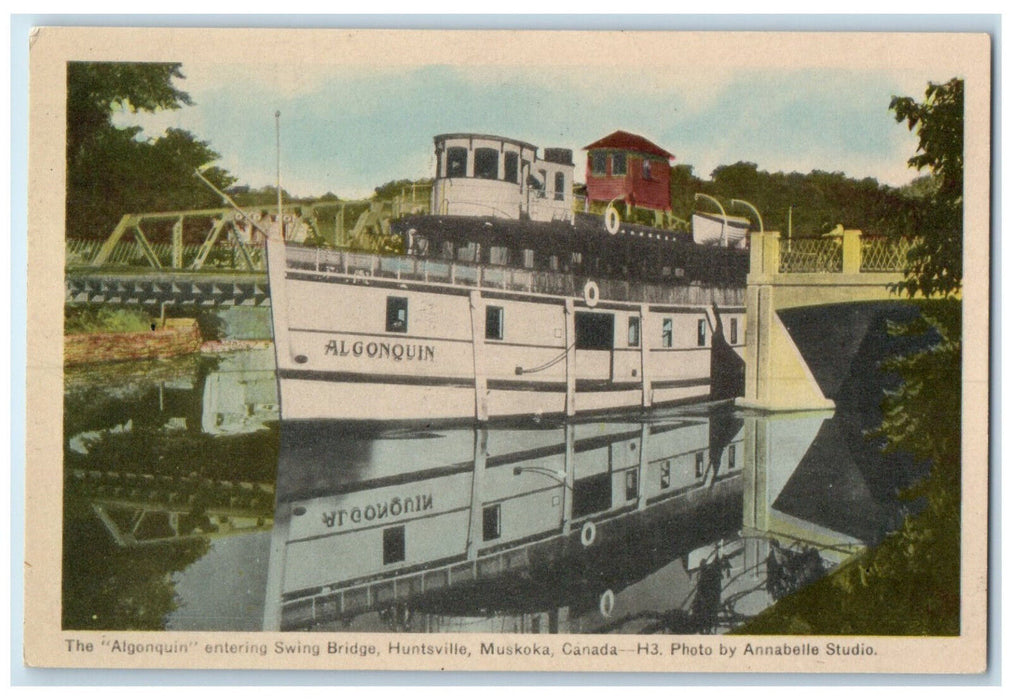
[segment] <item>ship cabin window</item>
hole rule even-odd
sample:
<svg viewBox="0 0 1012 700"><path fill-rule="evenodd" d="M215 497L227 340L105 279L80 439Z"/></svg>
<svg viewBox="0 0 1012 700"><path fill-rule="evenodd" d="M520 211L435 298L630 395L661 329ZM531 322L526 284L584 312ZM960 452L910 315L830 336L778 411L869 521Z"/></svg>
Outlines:
<svg viewBox="0 0 1012 700"><path fill-rule="evenodd" d="M626 500L635 500L638 496L638 476L637 472L633 470L626 471L625 482Z"/></svg>
<svg viewBox="0 0 1012 700"><path fill-rule="evenodd" d="M559 259L557 255L553 254L549 256L549 269L553 271L559 271Z"/></svg>
<svg viewBox="0 0 1012 700"><path fill-rule="evenodd" d="M501 504L494 504L483 508L482 519L483 540L486 541L497 539L501 536Z"/></svg>
<svg viewBox="0 0 1012 700"><path fill-rule="evenodd" d="M662 329L661 346L665 348L669 348L673 347L673 323L671 318L666 318L662 320Z"/></svg>
<svg viewBox="0 0 1012 700"><path fill-rule="evenodd" d="M496 265L509 265L511 261L510 250L508 247L502 246L489 246L489 264Z"/></svg>
<svg viewBox="0 0 1012 700"><path fill-rule="evenodd" d="M506 152L504 155L504 180L512 183L519 184L519 155L515 152Z"/></svg>
<svg viewBox="0 0 1012 700"><path fill-rule="evenodd" d="M451 241L443 241L441 247L441 258L445 260L453 260L455 257L455 244Z"/></svg>
<svg viewBox="0 0 1012 700"><path fill-rule="evenodd" d="M495 306L487 306L485 318L485 335L486 339L495 340L503 340L503 331L504 311L503 307Z"/></svg>
<svg viewBox="0 0 1012 700"><path fill-rule="evenodd" d="M640 343L640 320L638 316L630 316L628 322L628 347L639 347Z"/></svg>
<svg viewBox="0 0 1012 700"><path fill-rule="evenodd" d="M651 161L645 158L642 163L642 175L644 180L652 180L652 170Z"/></svg>
<svg viewBox="0 0 1012 700"><path fill-rule="evenodd" d="M695 478L702 478L705 472L705 454L704 450L699 452L695 453Z"/></svg>
<svg viewBox="0 0 1012 700"><path fill-rule="evenodd" d="M534 250L530 249L524 249L522 252L522 263L525 268L534 268L535 264L535 254Z"/></svg>
<svg viewBox="0 0 1012 700"><path fill-rule="evenodd" d="M457 253L457 260L463 262L477 262L478 246L475 242L471 241L464 245L458 247L456 251Z"/></svg>
<svg viewBox="0 0 1012 700"><path fill-rule="evenodd" d="M557 201L563 201L565 194L565 174L562 172L556 172L554 179L554 199Z"/></svg>
<svg viewBox="0 0 1012 700"><path fill-rule="evenodd" d="M576 312L575 317L576 350L612 350L614 343L614 318L613 314L604 313Z"/></svg>
<svg viewBox="0 0 1012 700"><path fill-rule="evenodd" d="M383 530L383 565L401 562L405 560L405 530L404 525Z"/></svg>
<svg viewBox="0 0 1012 700"><path fill-rule="evenodd" d="M475 153L474 176L477 178L494 180L498 178L498 158L499 154L497 150L490 148L476 148Z"/></svg>
<svg viewBox="0 0 1012 700"><path fill-rule="evenodd" d="M547 184L548 180L547 175L547 170L541 169L536 172L538 172L538 177L537 196L540 198L547 198Z"/></svg>
<svg viewBox="0 0 1012 700"><path fill-rule="evenodd" d="M607 168L607 156L606 152L596 151L589 154L591 174L596 175L605 175Z"/></svg>
<svg viewBox="0 0 1012 700"><path fill-rule="evenodd" d="M450 178L455 177L465 177L467 169L467 149L462 147L451 147L447 149L446 164L446 177Z"/></svg>
<svg viewBox="0 0 1012 700"><path fill-rule="evenodd" d="M395 297L391 296L387 297L386 314L386 332L399 332L403 333L407 332L408 299L404 297Z"/></svg>
<svg viewBox="0 0 1012 700"><path fill-rule="evenodd" d="M732 345L738 343L738 318L730 318L730 342Z"/></svg>
<svg viewBox="0 0 1012 700"><path fill-rule="evenodd" d="M612 175L619 176L623 176L627 174L626 153L614 153L612 156Z"/></svg>
<svg viewBox="0 0 1012 700"><path fill-rule="evenodd" d="M660 475L660 488L665 489L670 487L671 479L670 480L671 472L671 464L670 460L666 460L661 464Z"/></svg>
<svg viewBox="0 0 1012 700"><path fill-rule="evenodd" d="M706 339L707 323L705 319L699 319L697 322L697 346L702 347L706 345Z"/></svg>
<svg viewBox="0 0 1012 700"><path fill-rule="evenodd" d="M728 445L728 469L735 469L736 453L736 448L734 444Z"/></svg>

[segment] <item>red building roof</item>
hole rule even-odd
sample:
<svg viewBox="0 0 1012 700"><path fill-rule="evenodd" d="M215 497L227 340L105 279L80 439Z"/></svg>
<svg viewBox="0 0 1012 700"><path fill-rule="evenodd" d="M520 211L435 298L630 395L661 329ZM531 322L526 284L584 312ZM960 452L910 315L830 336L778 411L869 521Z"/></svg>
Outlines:
<svg viewBox="0 0 1012 700"><path fill-rule="evenodd" d="M674 155L661 148L644 137L624 131L618 130L587 146L582 150L600 149L604 148L622 150L633 151L670 159L674 158Z"/></svg>

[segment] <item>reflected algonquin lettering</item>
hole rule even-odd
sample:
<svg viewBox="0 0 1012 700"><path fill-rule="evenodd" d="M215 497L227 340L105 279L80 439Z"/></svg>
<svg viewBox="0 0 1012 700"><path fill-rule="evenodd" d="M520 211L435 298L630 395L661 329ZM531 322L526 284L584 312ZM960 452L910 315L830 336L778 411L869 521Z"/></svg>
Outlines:
<svg viewBox="0 0 1012 700"><path fill-rule="evenodd" d="M411 361L430 362L435 360L435 346L412 343L405 344L401 343L375 342L356 341L350 342L343 340L331 339L325 346L324 355L366 357L373 359L393 359L397 361Z"/></svg>
<svg viewBox="0 0 1012 700"><path fill-rule="evenodd" d="M324 512L322 516L322 523L329 528L342 526L347 523L358 524L364 522L373 522L393 517L431 510L433 506L433 494L418 494L407 498L394 497L385 502L380 502L362 507L357 506L347 509L332 510Z"/></svg>

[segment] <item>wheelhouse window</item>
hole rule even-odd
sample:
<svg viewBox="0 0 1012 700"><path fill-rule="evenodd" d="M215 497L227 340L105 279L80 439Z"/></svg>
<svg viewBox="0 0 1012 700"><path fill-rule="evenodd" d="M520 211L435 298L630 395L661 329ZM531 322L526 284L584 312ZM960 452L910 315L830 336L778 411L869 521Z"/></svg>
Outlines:
<svg viewBox="0 0 1012 700"><path fill-rule="evenodd" d="M405 529L403 525L398 527L388 528L383 531L383 564L385 565L404 561L405 557Z"/></svg>
<svg viewBox="0 0 1012 700"><path fill-rule="evenodd" d="M612 156L612 175L626 175L627 171L626 153L614 153Z"/></svg>
<svg viewBox="0 0 1012 700"><path fill-rule="evenodd" d="M482 520L483 540L486 541L500 538L501 534L501 508L500 504L496 504L487 506L483 509Z"/></svg>
<svg viewBox="0 0 1012 700"><path fill-rule="evenodd" d="M671 318L665 318L662 322L661 346L665 348L669 348L673 347L673 322Z"/></svg>
<svg viewBox="0 0 1012 700"><path fill-rule="evenodd" d="M605 175L607 170L607 156L606 152L596 151L589 154L591 173L595 175Z"/></svg>
<svg viewBox="0 0 1012 700"><path fill-rule="evenodd" d="M583 312L576 312L575 319L576 349L591 350L612 350L614 342L614 314Z"/></svg>
<svg viewBox="0 0 1012 700"><path fill-rule="evenodd" d="M565 174L562 172L556 172L554 178L554 199L557 201L563 201L565 193Z"/></svg>
<svg viewBox="0 0 1012 700"><path fill-rule="evenodd" d="M485 335L486 339L495 340L503 340L503 330L504 312L503 307L495 306L487 306L485 320Z"/></svg>
<svg viewBox="0 0 1012 700"><path fill-rule="evenodd" d="M455 177L465 177L467 169L467 149L462 147L451 147L447 149L446 162L446 177L450 178Z"/></svg>
<svg viewBox="0 0 1012 700"><path fill-rule="evenodd" d="M738 318L730 318L730 342L732 345L738 343Z"/></svg>
<svg viewBox="0 0 1012 700"><path fill-rule="evenodd" d="M498 178L498 159L499 153L496 149L488 148L477 148L475 151L475 157L474 176L477 178L494 180Z"/></svg>
<svg viewBox="0 0 1012 700"><path fill-rule="evenodd" d="M644 180L652 180L652 168L651 161L645 158L642 163L642 175Z"/></svg>
<svg viewBox="0 0 1012 700"><path fill-rule="evenodd" d="M547 185L548 181L547 174L547 170L541 169L536 172L538 172L538 178L537 193L539 198L547 198Z"/></svg>
<svg viewBox="0 0 1012 700"><path fill-rule="evenodd" d="M506 152L504 155L504 180L512 183L519 184L519 155L515 152Z"/></svg>
<svg viewBox="0 0 1012 700"><path fill-rule="evenodd" d="M639 347L640 343L640 320L638 316L630 316L628 322L628 347Z"/></svg>
<svg viewBox="0 0 1012 700"><path fill-rule="evenodd" d="M706 339L707 323L705 319L699 319L697 322L697 346L701 347L706 345Z"/></svg>
<svg viewBox="0 0 1012 700"><path fill-rule="evenodd" d="M407 332L408 299L404 297L392 297L387 297L386 318L386 332Z"/></svg>

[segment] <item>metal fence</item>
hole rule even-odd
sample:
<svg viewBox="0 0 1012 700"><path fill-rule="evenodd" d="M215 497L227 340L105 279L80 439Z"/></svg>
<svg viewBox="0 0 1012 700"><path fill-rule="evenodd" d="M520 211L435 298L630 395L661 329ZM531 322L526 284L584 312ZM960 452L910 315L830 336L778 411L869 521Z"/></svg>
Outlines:
<svg viewBox="0 0 1012 700"><path fill-rule="evenodd" d="M103 264L105 266L152 267L141 244L138 240L121 240L115 244ZM237 246L219 243L211 249L202 265L204 270L249 270ZM73 240L66 240L66 255L65 266L69 268L90 266L103 242L95 240ZM155 243L150 245L150 250L164 268L173 268L173 243ZM202 249L202 245L185 245L181 247L182 269L192 267ZM262 247L246 246L255 271L265 271L265 258Z"/></svg>
<svg viewBox="0 0 1012 700"><path fill-rule="evenodd" d="M780 240L780 256L779 273L790 273L841 272L843 268L843 250L842 239L838 237L818 237L814 238L795 238Z"/></svg>
<svg viewBox="0 0 1012 700"><path fill-rule="evenodd" d="M896 239L877 236L861 236L861 257L860 272L900 272L905 270L907 266L907 256L913 244L912 240L905 238Z"/></svg>

